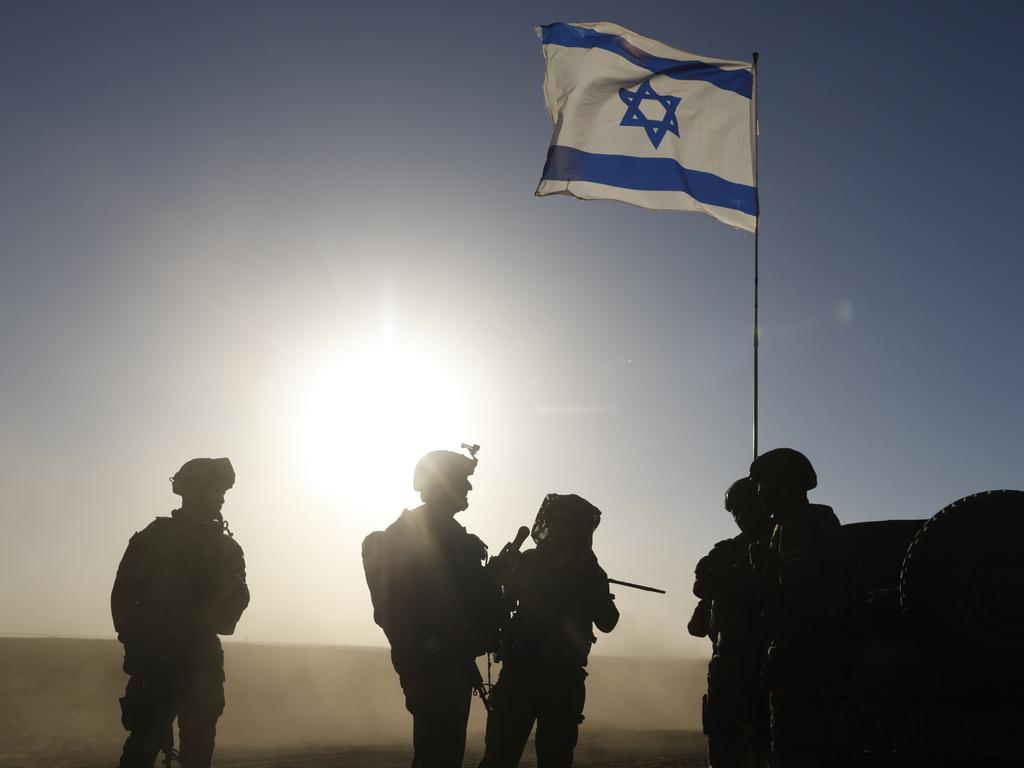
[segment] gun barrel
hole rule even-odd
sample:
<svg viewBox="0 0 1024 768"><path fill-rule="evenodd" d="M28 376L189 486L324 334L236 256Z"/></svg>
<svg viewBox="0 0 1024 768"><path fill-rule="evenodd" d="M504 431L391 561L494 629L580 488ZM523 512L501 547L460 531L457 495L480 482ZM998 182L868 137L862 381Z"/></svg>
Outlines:
<svg viewBox="0 0 1024 768"><path fill-rule="evenodd" d="M491 706L489 700L489 692L485 686L481 675L474 659L470 664L471 668L470 672L472 685L473 690L480 699L487 713L491 713Z"/></svg>
<svg viewBox="0 0 1024 768"><path fill-rule="evenodd" d="M619 580L609 577L608 580L609 584L614 584L640 590L652 592L660 594L667 594L666 590L634 583Z"/></svg>

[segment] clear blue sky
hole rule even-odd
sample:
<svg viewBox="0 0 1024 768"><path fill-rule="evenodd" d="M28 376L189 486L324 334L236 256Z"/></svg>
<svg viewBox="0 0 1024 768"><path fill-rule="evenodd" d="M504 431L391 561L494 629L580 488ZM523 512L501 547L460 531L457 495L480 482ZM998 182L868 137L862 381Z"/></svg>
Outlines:
<svg viewBox="0 0 1024 768"><path fill-rule="evenodd" d="M457 3L13 3L0 26L0 355L0 488L0 632L110 634L107 593L128 535L175 506L166 479L191 455L229 455L239 475L224 509L248 555L254 601L238 632L252 639L378 644L358 560L359 539L412 503L410 464L420 450L474 441L484 445L470 508L459 519L496 549L529 521L546 491L581 492L606 511L595 547L612 575L667 586L668 598L620 594L624 622L599 652L696 653L704 649L684 637L693 562L731 529L720 495L750 462L752 239L698 214L655 213L615 203L532 197L552 131L540 91L544 65L533 26L552 21L612 21L691 52L740 60L760 50L761 446L792 445L809 454L821 478L814 500L832 504L843 521L928 516L958 497L983 489L1021 486L1024 446L1020 216L1024 170L1019 48L1022 11L1010 3L581 2Z"/></svg>

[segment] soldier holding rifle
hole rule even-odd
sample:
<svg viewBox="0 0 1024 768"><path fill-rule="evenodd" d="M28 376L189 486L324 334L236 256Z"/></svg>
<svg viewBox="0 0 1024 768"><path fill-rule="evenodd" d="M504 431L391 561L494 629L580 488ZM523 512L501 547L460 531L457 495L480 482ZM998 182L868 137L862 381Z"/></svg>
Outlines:
<svg viewBox="0 0 1024 768"><path fill-rule="evenodd" d="M595 627L610 633L620 617L609 589L609 580L593 552L592 537L602 515L596 507L578 495L547 494L540 508L531 533L537 547L518 556L508 553L514 563L503 576L506 598L516 607L503 642L503 669L492 694L486 734L486 751L479 768L510 768L517 766L533 726L537 724L536 743L538 767L557 768L571 765L584 708L586 667Z"/></svg>
<svg viewBox="0 0 1024 768"><path fill-rule="evenodd" d="M860 567L832 508L808 502L807 493L817 486L817 477L811 462L800 452L787 448L776 448L761 455L751 464L750 475L764 508L774 524L767 560L765 614L770 640L761 680L770 697L771 716L772 764L778 768L840 768L860 765L861 750L853 691L853 667L858 654L863 597Z"/></svg>
<svg viewBox="0 0 1024 768"><path fill-rule="evenodd" d="M694 592L700 601L688 625L690 634L712 640L713 655L708 666L708 689L703 700L702 715L704 732L708 739L709 765L713 768L760 768L766 766L769 748L767 696L760 687L760 674L765 642L761 625L761 605L764 589L764 564L771 523L759 500L754 482L745 476L732 484L726 492L724 505L740 529L738 536L718 542L696 565Z"/></svg>
<svg viewBox="0 0 1024 768"><path fill-rule="evenodd" d="M391 646L391 656L413 718L414 768L458 768L462 765L470 705L474 688L483 695L483 685L474 659L495 645L501 598L497 586L483 566L488 550L482 541L456 522L454 516L468 508L469 477L477 467L476 446L464 445L470 456L450 451L434 451L423 456L414 469L413 488L420 493L423 505L406 511L384 531L371 533L362 544L363 561L376 621L385 631Z"/></svg>

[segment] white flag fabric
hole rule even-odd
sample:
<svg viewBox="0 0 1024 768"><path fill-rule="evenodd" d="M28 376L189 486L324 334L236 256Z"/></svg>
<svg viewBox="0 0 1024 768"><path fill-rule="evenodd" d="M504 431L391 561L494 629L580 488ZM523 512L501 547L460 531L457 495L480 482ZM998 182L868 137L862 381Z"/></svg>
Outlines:
<svg viewBox="0 0 1024 768"><path fill-rule="evenodd" d="M544 91L547 107L555 127L537 196L568 194L583 199L613 199L652 209L704 212L729 225L754 232L757 212L755 149L754 77L752 63L700 57L668 46L609 22L543 25L540 30L546 64Z"/></svg>

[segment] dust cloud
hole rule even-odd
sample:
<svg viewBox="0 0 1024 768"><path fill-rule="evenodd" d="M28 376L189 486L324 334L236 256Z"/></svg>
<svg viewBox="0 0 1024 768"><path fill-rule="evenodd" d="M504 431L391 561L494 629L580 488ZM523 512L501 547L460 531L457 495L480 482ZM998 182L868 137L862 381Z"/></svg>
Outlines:
<svg viewBox="0 0 1024 768"><path fill-rule="evenodd" d="M218 752L296 749L320 746L403 747L411 742L411 723L386 649L333 646L274 645L225 642L226 710L218 725ZM39 638L0 638L0 721L6 725L0 737L0 765L87 765L89 760L112 762L124 738L117 699L123 694L127 678L121 670L121 646L114 640ZM639 659L596 656L590 660L586 714L580 744L589 731L698 731L705 667L702 661ZM470 753L482 746L485 719L482 706L474 700L469 731Z"/></svg>

